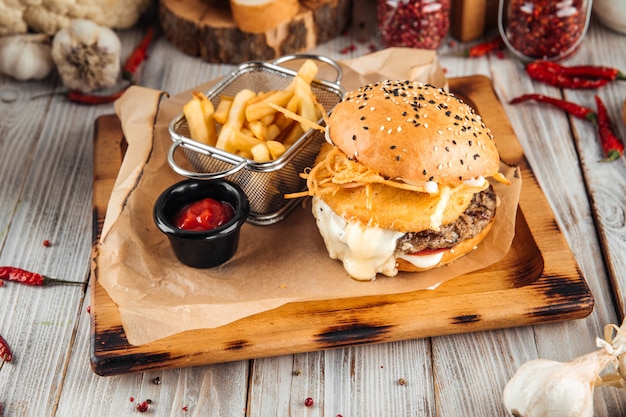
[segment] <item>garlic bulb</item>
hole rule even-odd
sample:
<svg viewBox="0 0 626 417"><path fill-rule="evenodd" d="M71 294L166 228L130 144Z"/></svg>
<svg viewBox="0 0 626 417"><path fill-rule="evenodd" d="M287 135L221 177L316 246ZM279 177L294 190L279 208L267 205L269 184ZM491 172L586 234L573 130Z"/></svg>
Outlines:
<svg viewBox="0 0 626 417"><path fill-rule="evenodd" d="M4 36L0 38L0 72L22 81L34 79L42 79L46 77L54 67L51 52L50 40L48 36L41 34L20 34L14 35Z"/></svg>
<svg viewBox="0 0 626 417"><path fill-rule="evenodd" d="M118 82L120 71L120 56L121 44L118 36L112 30L98 25L88 20L78 19L73 21L69 27L59 30L54 37L52 45L52 55L63 84L70 89L86 92L113 86Z"/></svg>
<svg viewBox="0 0 626 417"><path fill-rule="evenodd" d="M609 325L605 326L604 339L595 339L599 350L577 358L570 362L565 363L542 359L533 360L523 364L505 386L502 398L508 412L515 417L593 417L593 393L595 387L608 386L626 388L626 318L621 326ZM616 365L616 372L599 375L608 365Z"/></svg>
<svg viewBox="0 0 626 417"><path fill-rule="evenodd" d="M565 363L542 359L532 360L522 365L505 387L502 398L508 412L515 417L593 417L593 393L595 385L601 381L598 375L604 367L615 360L614 351L607 344L607 348L580 357L570 362Z"/></svg>

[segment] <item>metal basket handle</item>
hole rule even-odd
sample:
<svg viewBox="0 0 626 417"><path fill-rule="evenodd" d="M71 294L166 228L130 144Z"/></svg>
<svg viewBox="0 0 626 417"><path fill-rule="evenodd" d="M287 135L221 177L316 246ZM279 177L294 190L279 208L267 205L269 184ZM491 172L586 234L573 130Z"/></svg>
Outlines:
<svg viewBox="0 0 626 417"><path fill-rule="evenodd" d="M327 57L322 55L312 54L289 54L280 57L273 61L272 60L272 64L277 65L290 61L308 59L320 61L325 63L332 67L337 73L335 80L331 81L339 86L343 76L343 70L339 63Z"/></svg>
<svg viewBox="0 0 626 417"><path fill-rule="evenodd" d="M221 158L216 158L224 162L233 164L233 168L226 170L217 172L203 173L186 170L177 164L174 157L177 148L182 145L182 141L175 141L169 148L167 159L169 164L174 171L178 174L188 178L202 180L210 180L224 178L234 174L242 169L247 165L247 161L245 159L236 164L234 161L228 161ZM210 156L215 158L215 155L208 155Z"/></svg>

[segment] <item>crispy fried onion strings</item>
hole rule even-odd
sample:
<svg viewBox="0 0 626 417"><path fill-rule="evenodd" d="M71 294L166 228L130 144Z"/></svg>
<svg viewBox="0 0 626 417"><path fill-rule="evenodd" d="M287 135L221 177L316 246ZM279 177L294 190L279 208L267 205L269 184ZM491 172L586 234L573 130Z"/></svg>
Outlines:
<svg viewBox="0 0 626 417"><path fill-rule="evenodd" d="M385 178L375 169L366 167L358 162L351 160L337 147L333 147L326 155L326 157L312 168L299 176L307 180L307 191L285 195L285 198L296 198L308 196L319 196L326 193L336 193L339 189L343 188L366 187L366 193L368 201L368 209L371 204L371 184L378 183L392 187L417 192L425 192L425 187L391 180Z"/></svg>

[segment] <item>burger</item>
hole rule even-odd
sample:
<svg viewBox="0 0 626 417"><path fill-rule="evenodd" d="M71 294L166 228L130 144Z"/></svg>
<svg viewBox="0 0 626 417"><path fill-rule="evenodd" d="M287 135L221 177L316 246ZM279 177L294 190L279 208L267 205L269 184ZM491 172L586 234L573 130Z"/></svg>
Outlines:
<svg viewBox="0 0 626 417"><path fill-rule="evenodd" d="M333 110L326 123L326 142L322 147L314 166L305 175L316 223L331 258L341 260L348 274L356 280L374 280L378 273L393 277L400 271L423 271L450 263L475 249L490 231L496 215L498 199L488 179L507 181L499 171L499 154L492 134L472 108L454 95L432 85L411 81L386 81L367 85L348 93Z"/></svg>

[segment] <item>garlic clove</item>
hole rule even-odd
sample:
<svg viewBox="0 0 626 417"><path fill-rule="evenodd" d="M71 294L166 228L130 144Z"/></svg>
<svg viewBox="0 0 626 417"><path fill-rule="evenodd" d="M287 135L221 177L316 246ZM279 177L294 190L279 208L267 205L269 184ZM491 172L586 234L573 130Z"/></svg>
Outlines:
<svg viewBox="0 0 626 417"><path fill-rule="evenodd" d="M6 36L0 38L0 72L22 81L34 79L43 79L49 74L54 67L54 65L51 53L51 48L48 36L39 34L21 34Z"/></svg>

